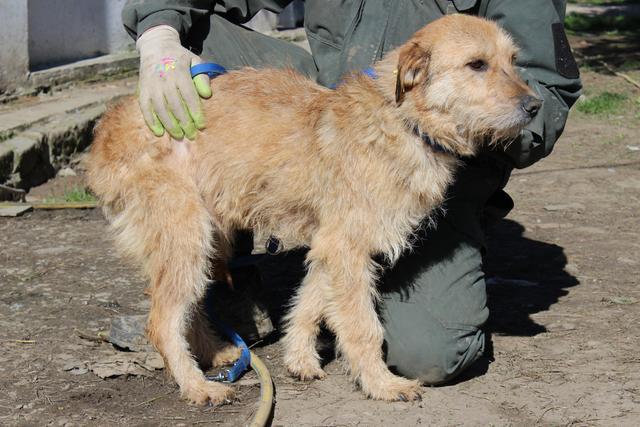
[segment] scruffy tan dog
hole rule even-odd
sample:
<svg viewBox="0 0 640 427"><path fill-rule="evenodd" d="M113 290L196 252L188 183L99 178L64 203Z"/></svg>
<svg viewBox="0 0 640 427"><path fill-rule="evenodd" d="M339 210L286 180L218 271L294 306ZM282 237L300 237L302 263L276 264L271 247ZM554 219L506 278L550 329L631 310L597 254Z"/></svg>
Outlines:
<svg viewBox="0 0 640 427"><path fill-rule="evenodd" d="M141 263L150 278L151 309L147 331L186 398L198 404L224 402L233 394L228 386L206 380L196 360L205 365L230 359L237 353L227 348L218 353L219 341L210 334L197 307L206 287L211 268L225 261L236 229L254 229L311 247L307 255L308 271L288 316L284 341L286 366L293 375L303 379L324 377L316 348L316 336L322 320L337 335L337 346L366 395L377 400L412 400L420 397L420 383L391 374L382 358L383 329L375 311L377 266L371 257L380 253L393 262L408 245L408 237L442 201L460 157L473 155L482 144L504 142L516 137L542 104L514 71L516 49L508 35L495 24L479 18L457 15L434 21L375 66L376 78L354 73L335 90L326 89L291 71L243 69L212 80L213 97L204 103L209 125L194 142L152 137L133 97L110 110L100 123L88 162L89 184L101 200L122 248ZM437 145L428 142L426 132Z"/></svg>

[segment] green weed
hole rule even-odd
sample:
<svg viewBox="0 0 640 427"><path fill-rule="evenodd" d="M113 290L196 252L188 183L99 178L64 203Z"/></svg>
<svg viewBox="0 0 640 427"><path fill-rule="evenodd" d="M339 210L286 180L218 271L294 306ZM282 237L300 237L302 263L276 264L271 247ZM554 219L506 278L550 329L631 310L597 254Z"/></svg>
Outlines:
<svg viewBox="0 0 640 427"><path fill-rule="evenodd" d="M4 132L0 132L0 142L2 142L12 138L15 136L15 132L13 131L8 131Z"/></svg>
<svg viewBox="0 0 640 427"><path fill-rule="evenodd" d="M612 136L608 139L604 139L604 144L607 145L617 145L622 143L628 141L628 140L627 136L623 133L619 133L617 134Z"/></svg>
<svg viewBox="0 0 640 427"><path fill-rule="evenodd" d="M568 3L570 3L588 6L595 5L614 5L629 4L633 4L640 3L640 0L568 0Z"/></svg>
<svg viewBox="0 0 640 427"><path fill-rule="evenodd" d="M93 194L89 192L85 187L74 186L71 190L65 190L65 191L62 197L49 197L44 199L45 203L72 202L93 202L97 200Z"/></svg>
<svg viewBox="0 0 640 427"><path fill-rule="evenodd" d="M573 32L593 32L612 31L637 30L640 26L640 17L636 16L616 15L587 15L574 13L570 13L565 18L564 24L566 29Z"/></svg>
<svg viewBox="0 0 640 427"><path fill-rule="evenodd" d="M626 71L639 70L640 68L640 60L632 59L631 60L627 60L618 66L618 69L622 71Z"/></svg>
<svg viewBox="0 0 640 427"><path fill-rule="evenodd" d="M593 115L604 115L614 113L618 111L622 105L622 104L627 98L627 96L619 93L604 92L596 96L591 97L579 102L576 106L577 110L583 113Z"/></svg>

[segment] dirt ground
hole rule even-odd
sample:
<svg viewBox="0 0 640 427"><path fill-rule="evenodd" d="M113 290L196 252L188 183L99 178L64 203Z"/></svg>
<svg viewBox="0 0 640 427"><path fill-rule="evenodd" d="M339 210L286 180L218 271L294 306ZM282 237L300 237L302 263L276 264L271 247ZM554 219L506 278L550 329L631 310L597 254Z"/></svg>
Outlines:
<svg viewBox="0 0 640 427"><path fill-rule="evenodd" d="M491 315L488 326L492 338L489 352L467 375L451 385L426 389L422 403L385 403L366 400L351 384L337 360L327 364L328 379L304 384L288 377L282 368L280 343L267 341L256 347L274 377L277 401L272 425L290 426L397 425L519 425L640 426L640 274L640 115L640 91L619 78L587 70L583 75L588 94L609 90L628 93L628 105L619 113L593 117L574 111L553 155L529 169L515 172L507 189L517 204L510 216L491 230L486 264ZM143 279L115 254L99 210L36 212L15 219L0 218L0 425L243 425L252 417L260 390L251 371L235 387L239 396L235 404L218 408L195 408L180 400L175 386L160 370L137 368L137 374L102 380L85 367L123 353L107 343L86 339L108 330L113 317L147 312ZM58 181L33 192L40 195L69 184Z"/></svg>

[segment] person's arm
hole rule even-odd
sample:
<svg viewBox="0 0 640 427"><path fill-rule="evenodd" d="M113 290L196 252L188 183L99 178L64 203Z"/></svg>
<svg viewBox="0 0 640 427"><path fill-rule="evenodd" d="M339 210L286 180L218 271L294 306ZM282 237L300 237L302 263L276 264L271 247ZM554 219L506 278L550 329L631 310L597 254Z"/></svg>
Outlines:
<svg viewBox="0 0 640 427"><path fill-rule="evenodd" d="M535 118L525 129L519 139L509 146L506 153L513 166L519 168L528 166L549 154L564 128L569 109L580 96L582 87L577 66L570 50L563 26L566 4L565 0L529 0L525 1L499 0L489 0L486 14L487 18L494 20L512 35L520 50L517 60L517 65L522 77L544 101L543 106Z"/></svg>
<svg viewBox="0 0 640 427"><path fill-rule="evenodd" d="M203 74L191 80L190 67L201 62L199 57L182 46L181 42L187 38L193 26L201 19L207 19L210 14L214 12L222 14L228 19L240 22L245 22L261 9L265 8L273 11L280 11L291 0L233 0L225 1L203 0L128 0L122 12L122 17L125 28L136 41L136 46L140 54L139 92L138 98L142 114L150 130L157 136L163 136L165 128L173 138L180 139L185 136L190 139L195 139L197 129L202 129L206 126L200 99L211 97L209 78Z"/></svg>
<svg viewBox="0 0 640 427"><path fill-rule="evenodd" d="M239 24L247 22L258 12L263 9L278 13L282 11L292 0L128 0L123 10L122 15L124 25L129 34L135 39L149 28L160 25L168 25L174 28L183 38L188 34L194 23L213 12L223 15L226 19Z"/></svg>

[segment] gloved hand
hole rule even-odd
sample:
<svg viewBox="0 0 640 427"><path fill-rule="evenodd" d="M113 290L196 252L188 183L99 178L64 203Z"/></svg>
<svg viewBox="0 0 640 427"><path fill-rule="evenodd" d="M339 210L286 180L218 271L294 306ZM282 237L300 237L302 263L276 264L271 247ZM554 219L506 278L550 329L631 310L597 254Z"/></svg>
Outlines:
<svg viewBox="0 0 640 427"><path fill-rule="evenodd" d="M139 92L139 103L146 123L156 136L163 136L165 128L173 138L180 139L185 136L190 139L195 139L197 129L204 129L205 119L199 97L208 98L212 95L208 76L204 74L191 78L190 67L201 62L200 58L182 46L178 32L168 25L160 25L147 30L139 38L136 45L140 55Z"/></svg>

